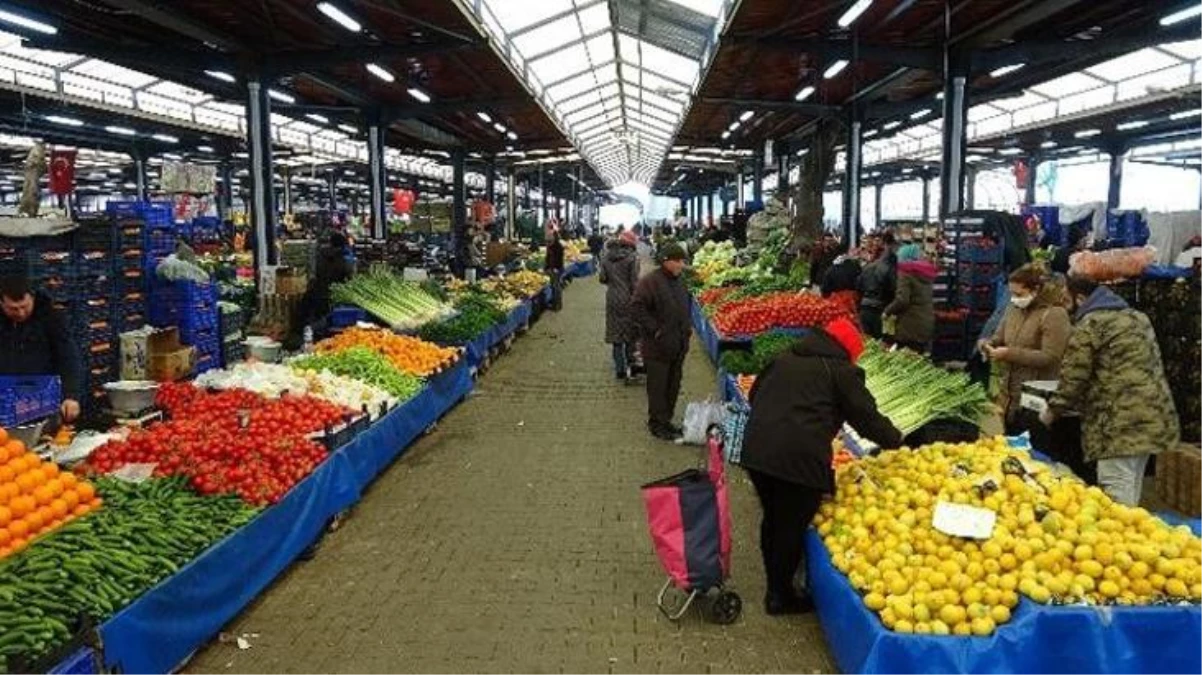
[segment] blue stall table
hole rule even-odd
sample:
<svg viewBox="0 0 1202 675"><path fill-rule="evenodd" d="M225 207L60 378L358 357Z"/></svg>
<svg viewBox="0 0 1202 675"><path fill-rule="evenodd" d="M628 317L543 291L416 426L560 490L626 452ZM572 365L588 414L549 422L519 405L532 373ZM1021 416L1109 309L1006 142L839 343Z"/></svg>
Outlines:
<svg viewBox="0 0 1202 675"><path fill-rule="evenodd" d="M430 379L426 387L413 398L389 412L353 440L330 455L312 474L299 483L279 502L134 601L99 627L104 646L104 666L123 672L169 673L178 667L256 597L321 535L331 518L358 502L364 489L426 430L470 392L472 383L466 361L462 360L454 367Z"/></svg>
<svg viewBox="0 0 1202 675"><path fill-rule="evenodd" d="M718 364L718 338L707 318L704 314L700 304L695 298L691 298L690 307L690 316L694 331L713 364Z"/></svg>
<svg viewBox="0 0 1202 675"><path fill-rule="evenodd" d="M806 564L809 587L830 648L842 672L876 673L893 672L954 673L1124 673L1128 672L1195 673L1202 671L1202 609L1197 605L1182 607L1116 607L1044 606L1022 597L1010 620L988 637L941 636L902 634L885 628L876 613L868 609L845 575L834 567L821 537L812 527L806 534ZM1187 522L1196 534L1202 524L1196 519L1164 518L1171 526ZM1022 448L1024 438L1012 438L1011 445ZM1040 453L1032 452L1032 457L1042 460Z"/></svg>
<svg viewBox="0 0 1202 675"><path fill-rule="evenodd" d="M525 300L508 314L505 320L489 328L472 340L461 345L465 350L465 355L469 368L476 369L485 359L491 349L515 333L529 322L533 311L531 300Z"/></svg>

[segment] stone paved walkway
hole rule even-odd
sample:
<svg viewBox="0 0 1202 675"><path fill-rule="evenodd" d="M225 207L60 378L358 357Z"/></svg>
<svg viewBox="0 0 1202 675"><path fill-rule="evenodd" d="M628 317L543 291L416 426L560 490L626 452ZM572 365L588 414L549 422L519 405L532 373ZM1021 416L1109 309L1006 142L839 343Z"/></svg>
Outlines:
<svg viewBox="0 0 1202 675"><path fill-rule="evenodd" d="M763 583L755 536L759 515L750 485L740 471L731 472L735 541L733 585L745 598L744 618L728 628L706 624L694 613L675 626L655 610L655 595L664 578L651 549L638 489L642 483L700 463L700 452L655 441L644 432L645 398L640 388L620 386L610 377L608 348L602 344L604 291L594 278L577 281L565 291L565 310L547 315L479 380L476 392L377 480L343 526L328 536L315 559L297 564L225 630L232 635L249 635L250 648L242 651L232 642L213 642L187 666L196 672L820 672L834 669L816 618L766 618L761 607ZM695 344L687 363L682 403L712 394L715 371Z"/></svg>

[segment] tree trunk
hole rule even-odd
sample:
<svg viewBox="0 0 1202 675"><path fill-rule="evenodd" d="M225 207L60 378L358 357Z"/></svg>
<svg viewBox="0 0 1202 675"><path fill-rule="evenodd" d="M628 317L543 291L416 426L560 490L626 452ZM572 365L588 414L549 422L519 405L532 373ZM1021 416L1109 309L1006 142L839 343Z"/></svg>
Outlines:
<svg viewBox="0 0 1202 675"><path fill-rule="evenodd" d="M819 239L823 228L823 191L835 166L835 154L834 147L842 135L841 125L837 121L827 120L822 122L811 138L809 151L803 158L798 183L791 188L791 198L797 206L796 215L792 221L792 235L791 248L797 250Z"/></svg>

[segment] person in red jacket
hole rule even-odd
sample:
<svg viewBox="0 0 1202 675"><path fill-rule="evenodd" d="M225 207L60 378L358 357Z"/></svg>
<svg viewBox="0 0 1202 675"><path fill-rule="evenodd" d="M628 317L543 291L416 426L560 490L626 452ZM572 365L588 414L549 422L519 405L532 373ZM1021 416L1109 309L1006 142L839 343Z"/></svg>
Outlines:
<svg viewBox="0 0 1202 675"><path fill-rule="evenodd" d="M764 510L760 529L761 551L767 579L765 610L769 615L804 613L813 609L812 599L794 589L793 580L803 561L803 538L825 495L835 493L832 443L845 422L850 424L859 434L883 448L899 448L904 437L880 412L866 387L864 372L855 365L864 348L861 333L852 321L842 317L813 332L773 360L757 379L750 394L751 410L745 432L741 459Z"/></svg>

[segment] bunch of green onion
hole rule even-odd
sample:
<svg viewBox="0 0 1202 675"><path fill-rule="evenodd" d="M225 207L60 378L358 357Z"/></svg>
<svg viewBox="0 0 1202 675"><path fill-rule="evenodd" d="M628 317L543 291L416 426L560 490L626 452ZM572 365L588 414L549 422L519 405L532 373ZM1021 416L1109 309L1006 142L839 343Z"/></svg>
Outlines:
<svg viewBox="0 0 1202 675"><path fill-rule="evenodd" d="M865 371L867 387L872 394L880 411L900 430L907 435L935 420L952 419L978 424L990 403L985 391L981 386L971 382L966 374L947 371L937 366L921 355L906 351L887 351L876 341L868 341L865 351L857 364Z"/></svg>
<svg viewBox="0 0 1202 675"><path fill-rule="evenodd" d="M337 304L348 304L360 307L396 328L412 328L450 316L454 312L450 306L434 297L417 284L405 281L393 273L374 270L367 274L356 276L345 282L331 286L331 299Z"/></svg>

